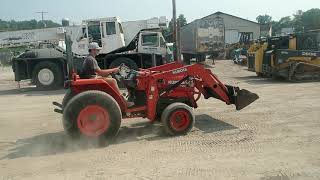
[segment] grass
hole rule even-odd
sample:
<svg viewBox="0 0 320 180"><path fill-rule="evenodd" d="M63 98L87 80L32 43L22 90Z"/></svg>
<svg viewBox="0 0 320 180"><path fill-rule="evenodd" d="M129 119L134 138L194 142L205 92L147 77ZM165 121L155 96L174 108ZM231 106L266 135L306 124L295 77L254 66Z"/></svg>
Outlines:
<svg viewBox="0 0 320 180"><path fill-rule="evenodd" d="M15 53L16 52L20 52L24 51L29 47L25 46L15 46L17 47L12 47L0 48L0 52L11 52Z"/></svg>

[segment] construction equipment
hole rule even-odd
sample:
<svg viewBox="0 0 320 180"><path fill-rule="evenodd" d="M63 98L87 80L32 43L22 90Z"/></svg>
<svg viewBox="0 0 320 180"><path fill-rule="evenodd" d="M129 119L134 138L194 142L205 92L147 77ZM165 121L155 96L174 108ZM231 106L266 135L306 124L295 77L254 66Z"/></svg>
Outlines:
<svg viewBox="0 0 320 180"><path fill-rule="evenodd" d="M247 59L247 54L248 50L245 48L240 48L233 50L233 59L232 59L235 64L243 65L247 65L248 57Z"/></svg>
<svg viewBox="0 0 320 180"><path fill-rule="evenodd" d="M233 60L235 64L246 65L247 65L248 58L247 56L248 50L253 42L253 33L250 33L242 32L240 33L239 34L239 41L236 43L231 44L227 45L226 50L225 48L226 54L225 52L226 56L227 59L231 59Z"/></svg>
<svg viewBox="0 0 320 180"><path fill-rule="evenodd" d="M320 32L314 31L315 32L310 32L278 37L273 37L261 40L250 47L248 54L249 58L248 69L256 72L258 76L269 77L281 77L290 81L296 81L313 80L320 79L320 63L319 59L320 43Z"/></svg>
<svg viewBox="0 0 320 180"><path fill-rule="evenodd" d="M314 51L292 50L277 50L274 52L269 52L271 57L271 65L272 69L269 68L265 70L268 74L270 70L273 77L281 77L293 82L309 81L320 80L320 51Z"/></svg>
<svg viewBox="0 0 320 180"><path fill-rule="evenodd" d="M256 42L252 44L248 50L248 70L251 71L255 72L259 76L267 76L267 74L264 74L262 70L263 68L264 61L265 57L265 52L269 51L273 49L289 49L289 36L281 36L279 37L262 38L257 40L256 41Z"/></svg>
<svg viewBox="0 0 320 180"><path fill-rule="evenodd" d="M17 57L13 61L13 69L15 73L15 80L19 81L27 79L31 79L36 86L46 90L62 87L64 80L66 80L68 75L65 54L64 32L68 34L73 42L72 46L75 62L75 70L80 71L84 56L88 54L88 44L91 42L97 42L103 48L97 58L100 68L112 68L118 66L123 63L130 67L135 69L142 68L147 68L167 63L172 61L170 49L162 35L160 29L166 25L166 18L153 18L148 20L132 21L122 23L118 17L112 17L108 18L104 18L85 20L81 26L75 26L56 28L52 28L41 30L33 30L9 32L0 33L0 45L11 46L15 44L34 44L36 41L36 48L31 49Z"/></svg>
<svg viewBox="0 0 320 180"><path fill-rule="evenodd" d="M234 104L237 110L241 110L259 98L256 94L250 92L244 89L223 84L211 70L205 69L202 65L197 64L186 66L181 63L176 62L147 69L134 70L123 65L120 66L120 71L118 75L124 82L135 105L132 107L128 107L126 100L122 97L121 93L112 88L104 79L79 79L78 75L74 73L72 80L65 84L70 89L64 99L63 104L55 103L60 109L56 109L55 111L63 114L63 123L65 131L72 137L77 138L84 136L100 139L113 137L118 133L122 119L141 117L149 119L152 122L161 120L165 130L170 135L183 135L188 133L194 125L195 119L192 109L198 107L197 102L203 94L205 99L214 98L218 99L224 102L228 105Z"/></svg>

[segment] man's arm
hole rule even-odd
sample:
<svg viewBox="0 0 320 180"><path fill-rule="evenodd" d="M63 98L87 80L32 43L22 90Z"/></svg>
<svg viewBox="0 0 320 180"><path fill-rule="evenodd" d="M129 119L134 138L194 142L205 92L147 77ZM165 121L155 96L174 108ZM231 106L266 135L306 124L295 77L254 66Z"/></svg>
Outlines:
<svg viewBox="0 0 320 180"><path fill-rule="evenodd" d="M108 76L112 74L112 73L116 73L119 72L119 68L115 68L111 69L102 70L99 68L100 69L95 69L96 74L100 76Z"/></svg>
<svg viewBox="0 0 320 180"><path fill-rule="evenodd" d="M93 68L96 74L100 76L104 76L103 77L111 75L112 73L116 73L119 72L119 68L115 68L111 69L101 70L99 66L98 65L97 61L95 60L91 61L93 62Z"/></svg>

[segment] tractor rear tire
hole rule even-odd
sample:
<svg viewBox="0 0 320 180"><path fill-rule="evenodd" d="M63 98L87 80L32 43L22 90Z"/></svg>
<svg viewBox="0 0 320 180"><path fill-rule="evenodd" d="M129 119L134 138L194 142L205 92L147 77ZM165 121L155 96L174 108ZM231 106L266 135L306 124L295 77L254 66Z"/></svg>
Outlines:
<svg viewBox="0 0 320 180"><path fill-rule="evenodd" d="M122 117L120 108L117 102L111 96L106 93L99 91L87 91L74 96L67 105L63 113L63 124L65 132L73 139L78 139L82 137L87 137L95 139L100 143L107 139L111 140L117 135L120 128L121 122Z"/></svg>
<svg viewBox="0 0 320 180"><path fill-rule="evenodd" d="M41 90L54 90L62 87L63 85L63 76L64 76L61 68L55 63L47 61L43 62L41 62L35 66L35 67L32 74L32 82L34 82L37 88Z"/></svg>
<svg viewBox="0 0 320 180"><path fill-rule="evenodd" d="M161 119L162 124L163 122L164 129L167 134L171 136L179 136L188 134L191 131L194 126L195 122L195 117L192 111L191 107L183 103L174 103L165 108L165 109L162 114Z"/></svg>

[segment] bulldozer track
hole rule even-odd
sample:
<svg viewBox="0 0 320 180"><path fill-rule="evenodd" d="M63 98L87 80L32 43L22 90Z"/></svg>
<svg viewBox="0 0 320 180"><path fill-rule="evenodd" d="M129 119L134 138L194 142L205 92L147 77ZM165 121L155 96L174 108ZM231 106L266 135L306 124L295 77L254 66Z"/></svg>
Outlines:
<svg viewBox="0 0 320 180"><path fill-rule="evenodd" d="M297 63L293 63L290 65L289 72L289 81L294 82L306 82L319 81L320 79L320 67L319 65L303 63L304 62L299 62ZM315 67L313 68L318 68L318 71L310 72L306 71L305 73L304 69L304 66ZM303 71L302 73L298 73L297 71L300 66L301 69L301 66ZM300 78L299 80L298 76L299 74ZM307 75L308 73L312 75Z"/></svg>

